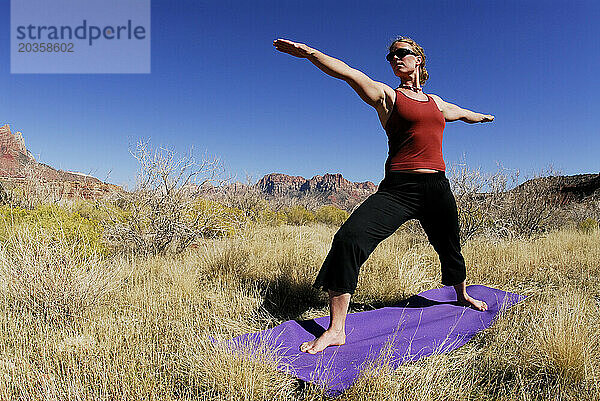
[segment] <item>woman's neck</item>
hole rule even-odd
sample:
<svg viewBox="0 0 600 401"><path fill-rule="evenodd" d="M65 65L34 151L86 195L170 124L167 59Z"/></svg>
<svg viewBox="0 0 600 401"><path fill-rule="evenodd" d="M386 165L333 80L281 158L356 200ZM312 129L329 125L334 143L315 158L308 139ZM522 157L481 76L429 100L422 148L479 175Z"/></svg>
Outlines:
<svg viewBox="0 0 600 401"><path fill-rule="evenodd" d="M417 67L409 76L405 78L401 78L401 86L406 86L411 87L420 88L419 80L419 71Z"/></svg>
<svg viewBox="0 0 600 401"><path fill-rule="evenodd" d="M417 93L422 92L422 88L421 87L417 87L405 84L401 84L399 87L399 88L403 88Z"/></svg>
<svg viewBox="0 0 600 401"><path fill-rule="evenodd" d="M409 79L405 80L401 80L401 81L400 85L414 87L419 87L416 80L412 79Z"/></svg>

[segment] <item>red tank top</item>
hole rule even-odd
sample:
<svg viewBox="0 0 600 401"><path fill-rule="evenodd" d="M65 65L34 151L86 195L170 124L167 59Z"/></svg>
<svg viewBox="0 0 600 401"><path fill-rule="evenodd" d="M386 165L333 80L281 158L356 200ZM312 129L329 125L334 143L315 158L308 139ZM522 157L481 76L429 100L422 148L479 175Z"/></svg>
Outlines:
<svg viewBox="0 0 600 401"><path fill-rule="evenodd" d="M385 126L385 130L388 137L389 152L386 164L386 171L397 171L424 168L445 171L445 165L442 155L442 140L445 121L442 113L438 108L434 100L428 95L428 101L418 101L407 96L401 90L396 90L396 100L391 114Z"/></svg>

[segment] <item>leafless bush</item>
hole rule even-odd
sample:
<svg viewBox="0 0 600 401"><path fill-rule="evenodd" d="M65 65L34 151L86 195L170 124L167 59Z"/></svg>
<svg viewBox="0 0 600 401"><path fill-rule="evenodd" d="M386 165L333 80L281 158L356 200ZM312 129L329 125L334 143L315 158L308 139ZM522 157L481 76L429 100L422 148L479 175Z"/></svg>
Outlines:
<svg viewBox="0 0 600 401"><path fill-rule="evenodd" d="M592 219L596 221L600 221L600 199L596 199L592 198L586 199L580 202L572 202L566 205L562 206L555 219L553 219L553 228L560 228L566 226L576 227L581 223L589 219Z"/></svg>
<svg viewBox="0 0 600 401"><path fill-rule="evenodd" d="M551 178L557 174L550 168L548 170L534 175L530 177L522 184L506 192L502 198L502 213L504 222L513 235L521 237L529 237L543 232L550 228L552 218L559 212L559 206L558 189ZM518 183L519 175L518 170L513 176L513 181Z"/></svg>
<svg viewBox="0 0 600 401"><path fill-rule="evenodd" d="M130 151L139 164L139 172L135 189L130 192L115 193L106 207L110 221L105 230L109 242L116 246L138 253L151 254L164 254L169 251L180 252L187 248L193 241L201 237L225 235L231 233L241 224L242 216L215 202L201 198L212 192L225 181L222 164L217 160L206 155L197 163L192 151L183 156L179 156L172 150L164 148L152 150L148 142L139 141L134 152Z"/></svg>
<svg viewBox="0 0 600 401"><path fill-rule="evenodd" d="M0 205L3 205L11 203L10 202L10 193L4 188L4 184L0 181Z"/></svg>
<svg viewBox="0 0 600 401"><path fill-rule="evenodd" d="M507 177L506 170L500 165L495 173L483 173L480 168L471 169L464 160L449 167L449 180L457 205L461 235L461 239L463 243L474 237L485 233L499 236L506 232L505 225L498 212L502 205L502 195L506 189L507 183Z"/></svg>
<svg viewBox="0 0 600 401"><path fill-rule="evenodd" d="M403 224L401 227L401 230L406 232L412 236L413 237L426 239L426 234L424 230L418 220L414 219L411 219Z"/></svg>
<svg viewBox="0 0 600 401"><path fill-rule="evenodd" d="M516 170L511 171L499 165L495 173L483 173L480 168L473 169L468 166L466 162L462 161L449 167L449 180L456 200L461 230L461 241L466 241L478 235L485 235L498 238L527 237L543 232L550 227L552 218L558 213L558 200L556 188L551 177L556 174L551 168L544 172L527 177L524 184L517 185L520 179L520 172Z"/></svg>

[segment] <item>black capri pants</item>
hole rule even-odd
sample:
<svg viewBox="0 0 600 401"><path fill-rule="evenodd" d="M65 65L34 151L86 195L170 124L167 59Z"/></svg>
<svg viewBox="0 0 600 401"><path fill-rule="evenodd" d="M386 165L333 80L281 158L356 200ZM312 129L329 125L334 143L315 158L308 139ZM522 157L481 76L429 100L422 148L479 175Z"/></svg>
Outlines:
<svg viewBox="0 0 600 401"><path fill-rule="evenodd" d="M455 200L444 172L422 174L398 172L388 172L376 192L364 201L350 216L334 236L331 248L314 283L315 288L353 294L357 286L359 269L379 243L392 234L404 223L411 219L418 219L427 235L430 242L439 256L442 273L442 284L447 285L455 285L464 281L466 277L465 261L461 253L457 208Z"/></svg>

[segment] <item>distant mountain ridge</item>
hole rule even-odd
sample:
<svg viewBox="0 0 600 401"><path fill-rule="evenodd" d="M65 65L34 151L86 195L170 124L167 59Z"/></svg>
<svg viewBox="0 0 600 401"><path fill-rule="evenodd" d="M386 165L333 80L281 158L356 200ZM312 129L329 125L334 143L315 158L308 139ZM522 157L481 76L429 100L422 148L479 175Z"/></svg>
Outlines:
<svg viewBox="0 0 600 401"><path fill-rule="evenodd" d="M373 183L369 181L361 182L352 182L346 179L340 174L331 174L317 175L309 179L298 176L291 176L280 173L272 173L266 175L257 182L256 186L260 192L269 197L273 197L286 196L296 198L313 197L319 199L325 204L330 204L342 209L351 210L357 204L361 202L377 190L377 186Z"/></svg>
<svg viewBox="0 0 600 401"><path fill-rule="evenodd" d="M0 181L5 183L18 184L32 178L52 187L55 192L59 192L66 197L73 197L78 196L88 199L101 197L121 188L112 184L103 182L92 176L78 172L58 170L45 164L37 162L31 153L26 147L23 136L21 132L12 132L9 125L0 126Z"/></svg>
<svg viewBox="0 0 600 401"><path fill-rule="evenodd" d="M369 181L363 182L352 182L346 179L340 174L326 174L322 176L318 175L310 179L298 176L292 176L280 173L272 173L266 175L255 184L256 188L268 198L283 197L292 197L300 200L307 197L317 199L323 204L330 204L342 209L349 211L377 190L377 185ZM516 191L538 185L541 180L549 191L559 196L563 203L578 202L591 197L600 199L600 174L581 174L569 176L557 176L536 178L529 180L510 191Z"/></svg>
<svg viewBox="0 0 600 401"><path fill-rule="evenodd" d="M526 189L539 183L543 183L547 187L553 192L559 195L563 202L580 201L586 198L593 197L600 198L600 174L577 174L579 175L540 177L529 180L518 186L514 190Z"/></svg>

